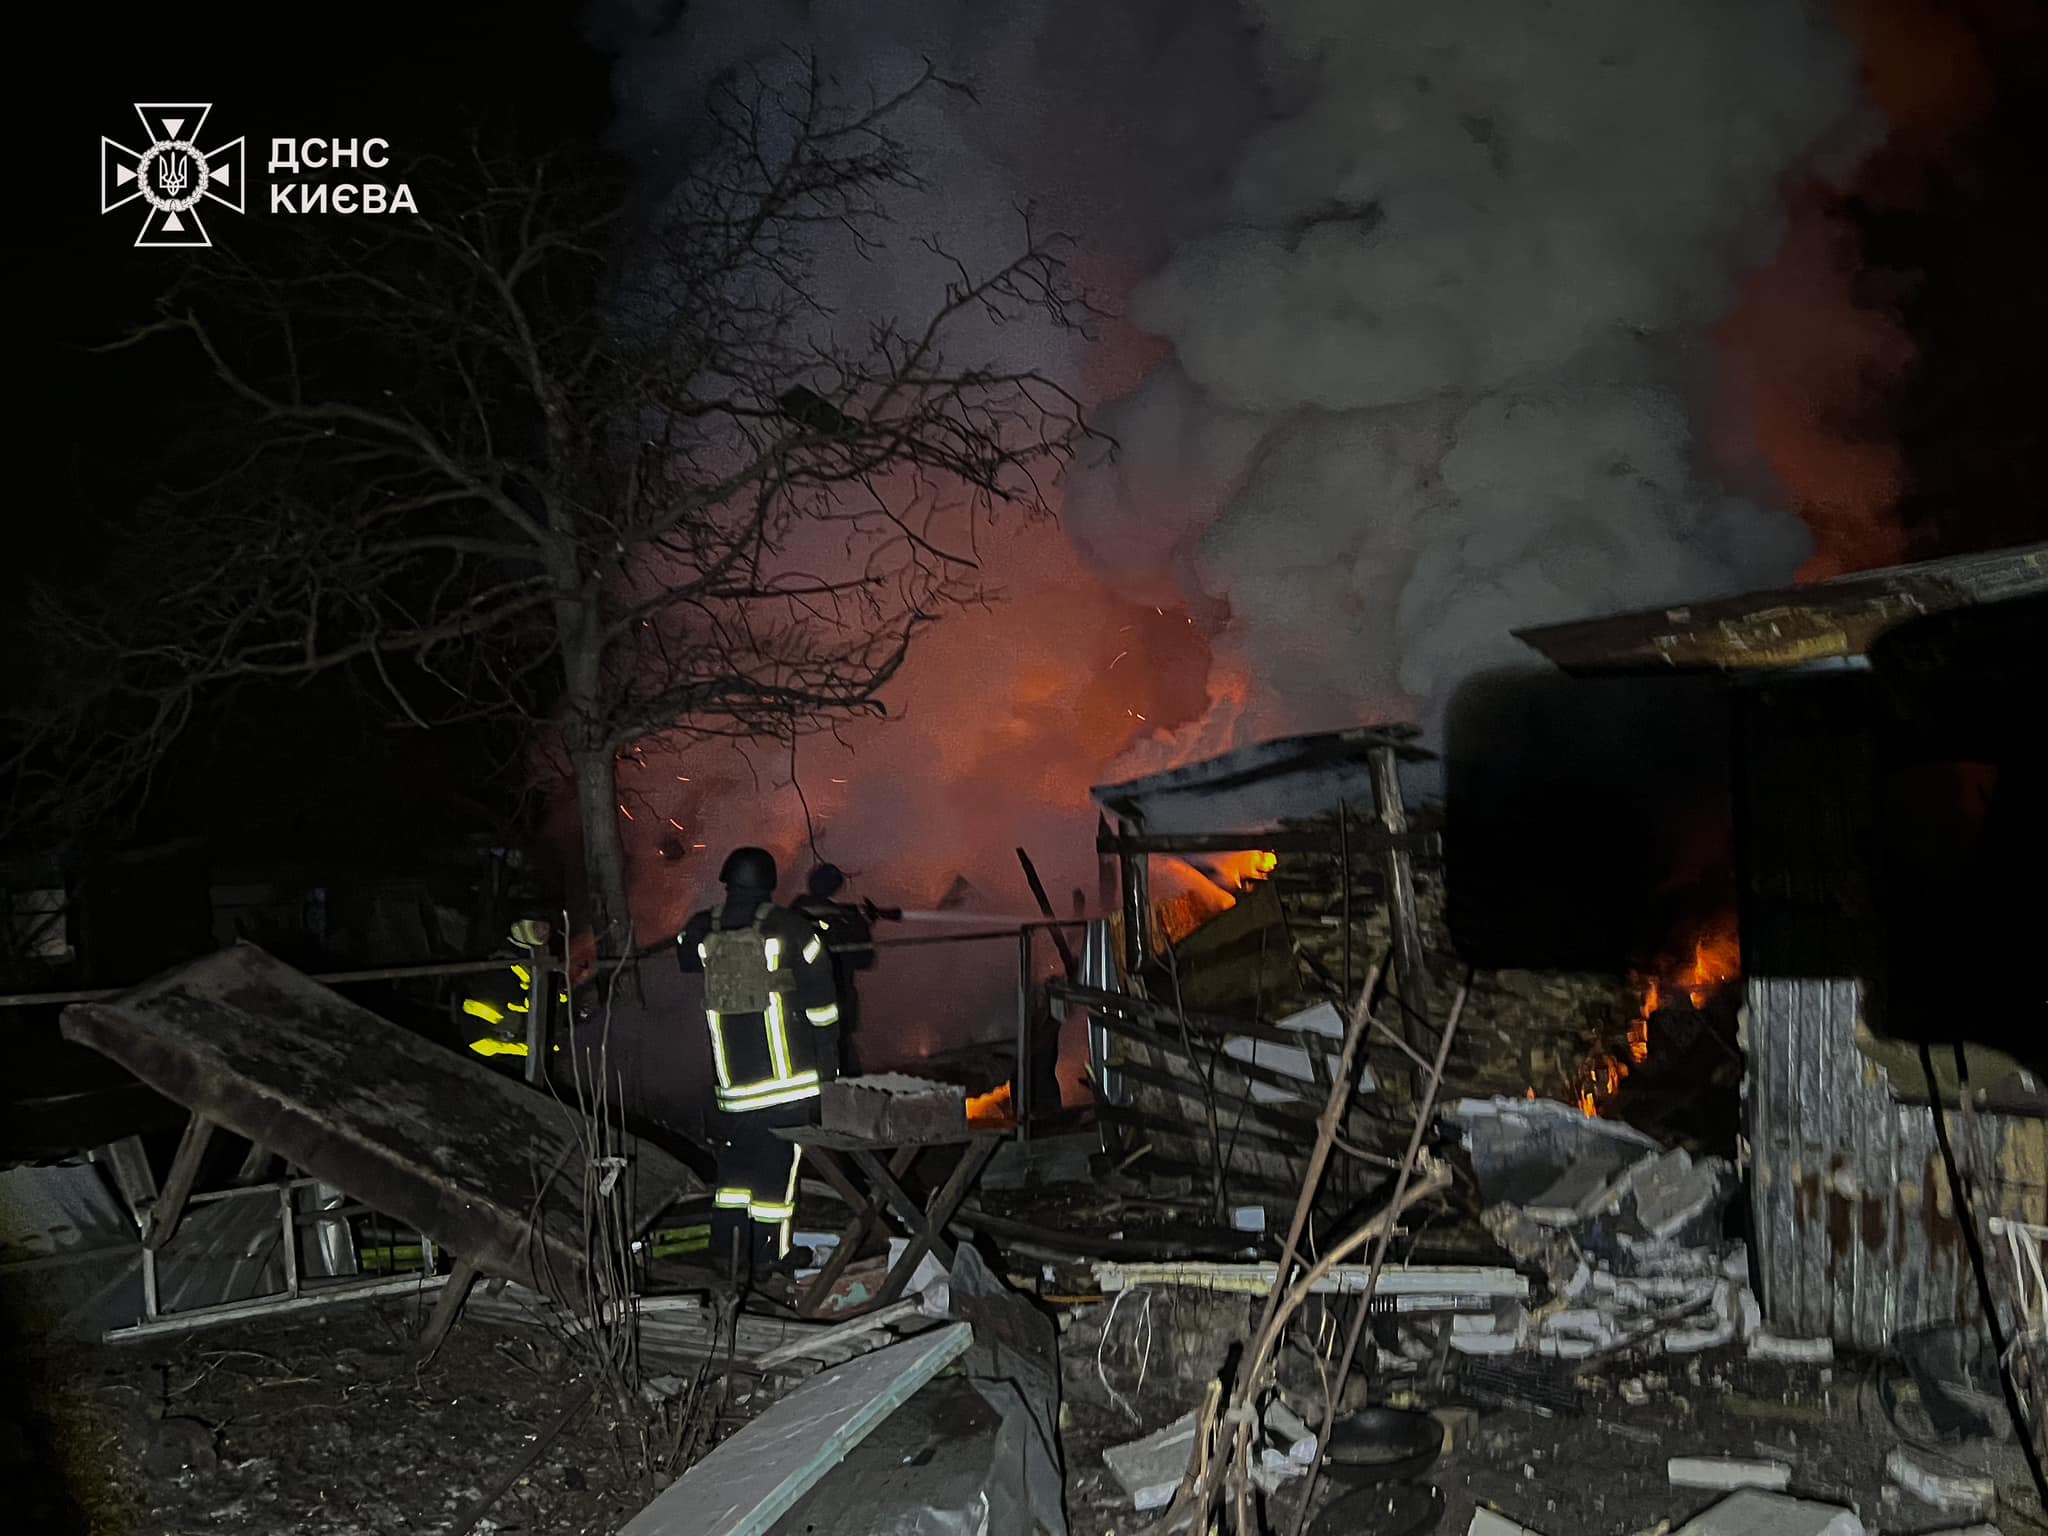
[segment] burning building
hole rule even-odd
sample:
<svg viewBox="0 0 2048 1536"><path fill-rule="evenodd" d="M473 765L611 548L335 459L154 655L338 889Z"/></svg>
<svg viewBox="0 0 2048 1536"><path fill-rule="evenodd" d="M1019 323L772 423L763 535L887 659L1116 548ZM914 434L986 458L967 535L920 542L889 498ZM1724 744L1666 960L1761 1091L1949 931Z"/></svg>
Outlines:
<svg viewBox="0 0 2048 1536"><path fill-rule="evenodd" d="M1772 1327L1877 1348L1908 1332L1981 1314L1973 1225L2000 1216L2038 1223L2048 1203L2048 1108L2039 988L2022 959L2040 928L2039 871L2047 806L2036 696L2048 620L2048 545L1872 572L1819 585L1524 631L1522 638L1572 675L1709 673L1729 685L1746 1060L1743 1131L1763 1307Z"/></svg>

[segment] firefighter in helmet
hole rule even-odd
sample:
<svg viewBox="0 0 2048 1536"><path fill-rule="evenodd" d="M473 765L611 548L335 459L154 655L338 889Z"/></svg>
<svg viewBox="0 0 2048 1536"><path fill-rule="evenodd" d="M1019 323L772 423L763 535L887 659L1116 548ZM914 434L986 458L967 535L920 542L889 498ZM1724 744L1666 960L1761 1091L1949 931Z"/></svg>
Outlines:
<svg viewBox="0 0 2048 1536"><path fill-rule="evenodd" d="M841 1064L846 1075L858 1075L865 1069L859 1058L859 998L854 973L874 968L876 958L873 925L877 920L900 918L898 910L880 908L870 901L850 902L841 897L846 883L845 873L833 864L821 863L809 873L806 894L793 903L794 910L813 921L824 935L840 1011Z"/></svg>
<svg viewBox="0 0 2048 1536"><path fill-rule="evenodd" d="M840 1009L824 938L814 922L773 902L778 873L773 855L757 847L735 849L720 870L724 901L693 916L677 939L681 969L704 974L704 1012L712 1046L721 1159L713 1210L712 1255L721 1264L736 1253L741 1267L759 1273L788 1258L797 1195L800 1148L773 1132L812 1121L822 1082L838 1075Z"/></svg>
<svg viewBox="0 0 2048 1536"><path fill-rule="evenodd" d="M529 1055L529 1025L534 1007L547 1007L545 988L554 985L556 1007L568 1004L569 996L558 975L548 968L549 924L528 918L513 924L509 944L523 953L520 959L508 960L504 969L475 976L455 1011L463 1039L472 1052L487 1059L506 1057L522 1059ZM536 982L542 989L540 1002L536 1005ZM553 1032L543 1030L543 1040Z"/></svg>

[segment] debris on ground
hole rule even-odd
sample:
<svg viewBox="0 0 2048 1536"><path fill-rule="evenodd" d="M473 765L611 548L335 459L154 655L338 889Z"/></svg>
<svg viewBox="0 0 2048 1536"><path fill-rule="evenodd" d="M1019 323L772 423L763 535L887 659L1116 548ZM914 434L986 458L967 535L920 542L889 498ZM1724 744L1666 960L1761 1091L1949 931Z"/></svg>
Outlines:
<svg viewBox="0 0 2048 1536"><path fill-rule="evenodd" d="M1902 1448L1891 1453L1885 1464L1886 1474L1893 1484L1924 1503L1952 1516L1973 1519L1989 1514L1993 1507L1997 1490L1992 1478L1929 1465L1926 1458Z"/></svg>
<svg viewBox="0 0 2048 1536"><path fill-rule="evenodd" d="M1534 1309L1497 1308L1490 1318L1468 1316L1454 1320L1449 1347L1462 1354L1497 1355L1524 1352L1579 1362L1646 1348L1674 1355L1698 1354L1739 1340L1756 1358L1815 1364L1833 1359L1829 1341L1788 1339L1765 1332L1760 1306L1749 1288L1747 1248L1721 1239L1723 1210L1734 1189L1733 1170L1725 1160L1662 1147L1640 1132L1542 1100L1461 1100L1448 1115L1465 1132L1482 1201L1481 1223L1504 1249L1548 1278L1551 1299Z"/></svg>
<svg viewBox="0 0 2048 1536"><path fill-rule="evenodd" d="M1671 1536L1864 1536L1865 1526L1852 1509L1760 1490L1747 1490L1733 1494L1679 1527Z"/></svg>
<svg viewBox="0 0 2048 1536"><path fill-rule="evenodd" d="M1782 1462L1721 1457L1673 1457L1668 1464L1668 1477L1673 1488L1719 1489L1723 1490L1747 1488L1782 1491L1790 1486L1792 1467Z"/></svg>

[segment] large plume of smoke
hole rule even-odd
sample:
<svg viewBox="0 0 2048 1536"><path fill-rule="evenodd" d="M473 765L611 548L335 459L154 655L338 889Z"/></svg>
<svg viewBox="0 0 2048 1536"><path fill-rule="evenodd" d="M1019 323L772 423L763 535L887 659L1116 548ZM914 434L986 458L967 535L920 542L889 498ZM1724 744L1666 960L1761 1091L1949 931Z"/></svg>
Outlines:
<svg viewBox="0 0 2048 1536"><path fill-rule="evenodd" d="M1850 119L1856 100L1852 51L1817 9L1789 0L1586 0L1555 6L1476 0L1417 6L1397 0L1273 0L1258 7L1263 72L1275 111L1239 155L1220 226L1187 242L1136 293L1136 319L1171 342L1174 357L1107 421L1126 446L1116 477L1082 488L1068 520L1084 545L1229 605L1220 644L1267 690L1267 717L1296 729L1415 709L1436 724L1461 678L1517 655L1510 627L1788 578L1806 543L1796 519L1723 492L1700 461L1690 424L1707 372L1704 341L1742 269L1772 252L1781 175ZM1177 517L1135 521L1130 508L1171 503L1192 442L1204 444L1210 486Z"/></svg>
<svg viewBox="0 0 2048 1536"><path fill-rule="evenodd" d="M1001 911L1023 906L1010 847L1031 845L1056 892L1093 885L1087 784L1255 736L1407 713L1437 725L1460 680L1516 653L1511 626L1785 579L1809 547L1799 521L1718 487L1691 429L1709 378L1706 338L1742 274L1776 248L1781 178L1855 115L1854 59L1819 7L1800 0L1436 0L1020 0L998 8L922 0L694 0L679 8L617 0L597 13L620 58L621 135L643 150L685 154L706 84L722 70L813 52L843 84L889 86L928 58L978 97L936 94L908 126L932 190L897 210L902 239L883 255L837 264L831 302L848 315L918 309L940 274L915 243L927 233L970 262L1002 254L1020 204L1078 237L1079 271L1126 314L1092 350L1045 338L1021 343L1097 401L1122 451L1074 479L1063 531L1002 529L985 553L1009 601L934 631L898 681L890 726L802 747L796 796L786 762L698 753L648 762L634 836L643 935L679 922L698 882L673 875L743 839L809 858L809 838L881 896L928 904L961 872Z"/></svg>

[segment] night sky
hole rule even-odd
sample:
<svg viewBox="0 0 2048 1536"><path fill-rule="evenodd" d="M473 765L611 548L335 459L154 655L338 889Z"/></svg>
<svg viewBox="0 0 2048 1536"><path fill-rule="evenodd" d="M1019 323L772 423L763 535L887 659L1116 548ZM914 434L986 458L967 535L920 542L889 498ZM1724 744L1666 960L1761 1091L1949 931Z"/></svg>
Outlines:
<svg viewBox="0 0 2048 1536"><path fill-rule="evenodd" d="M30 367L36 494L19 504L38 534L25 568L59 584L89 583L120 554L124 527L149 487L151 467L205 400L190 349L156 348L111 358L87 353L149 317L152 300L181 253L133 249L136 208L98 212L100 134L139 148L135 100L213 101L205 147L245 135L250 190L243 216L203 203L215 243L252 253L262 247L270 138L323 135L389 138L394 182L412 157L459 152L472 133L533 148L600 141L610 119L606 61L581 43L574 5L445 3L417 7L376 0L339 11L234 3L206 8L201 28L144 7L79 10L59 25L92 66L61 98L47 156L36 159L38 234L31 244ZM350 689L277 691L229 700L195 725L134 835L142 841L202 829L218 846L268 854L403 849L435 834L498 831L522 812L515 744L490 735L401 733ZM465 788L428 803L417 792L423 777Z"/></svg>

